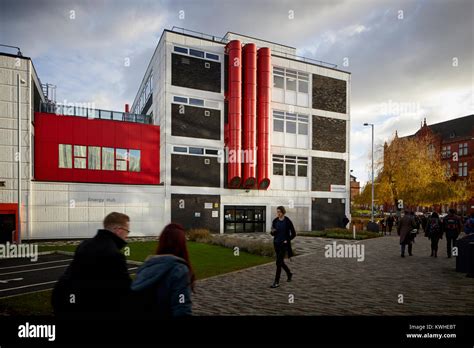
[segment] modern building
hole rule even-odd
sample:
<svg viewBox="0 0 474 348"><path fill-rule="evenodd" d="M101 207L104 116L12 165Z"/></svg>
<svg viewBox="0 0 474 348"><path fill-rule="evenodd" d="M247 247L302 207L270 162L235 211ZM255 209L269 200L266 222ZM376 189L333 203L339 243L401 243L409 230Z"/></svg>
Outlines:
<svg viewBox="0 0 474 348"><path fill-rule="evenodd" d="M24 119L21 132L22 150L22 175L20 212L21 230L15 229L15 239L79 238L91 237L109 211L123 211L132 219L132 236L157 235L164 225L172 221L183 224L187 228L206 228L215 233L256 232L269 231L277 206L284 205L298 230L318 230L342 225L343 215L350 216L349 142L350 118L350 74L330 64L296 56L296 48L229 32L223 38L174 28L163 32L145 73L130 111L127 104L122 112L93 109L80 105L59 105L44 94L30 58L6 54L0 54L0 120L5 126L0 127L0 179L6 187L0 187L0 220L18 214L17 167L15 156L18 128L16 124L17 84L15 77L19 74L27 83L22 89L20 116Z"/></svg>
<svg viewBox="0 0 474 348"><path fill-rule="evenodd" d="M351 203L353 202L356 197L360 194L360 183L355 176L351 174L350 177L350 197Z"/></svg>

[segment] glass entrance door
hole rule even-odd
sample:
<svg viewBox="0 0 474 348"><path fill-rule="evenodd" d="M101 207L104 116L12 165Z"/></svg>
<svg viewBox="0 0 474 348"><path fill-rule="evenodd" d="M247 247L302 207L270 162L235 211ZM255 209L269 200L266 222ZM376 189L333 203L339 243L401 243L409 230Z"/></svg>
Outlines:
<svg viewBox="0 0 474 348"><path fill-rule="evenodd" d="M224 233L235 233L264 232L265 228L265 207L259 206L224 206Z"/></svg>

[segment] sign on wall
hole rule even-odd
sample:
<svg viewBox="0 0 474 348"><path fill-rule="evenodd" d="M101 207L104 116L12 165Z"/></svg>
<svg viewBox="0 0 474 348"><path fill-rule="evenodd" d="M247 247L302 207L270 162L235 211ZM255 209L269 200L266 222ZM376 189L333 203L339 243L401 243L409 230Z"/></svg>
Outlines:
<svg viewBox="0 0 474 348"><path fill-rule="evenodd" d="M346 186L344 185L330 185L330 191L333 192L341 192L345 193L346 191Z"/></svg>

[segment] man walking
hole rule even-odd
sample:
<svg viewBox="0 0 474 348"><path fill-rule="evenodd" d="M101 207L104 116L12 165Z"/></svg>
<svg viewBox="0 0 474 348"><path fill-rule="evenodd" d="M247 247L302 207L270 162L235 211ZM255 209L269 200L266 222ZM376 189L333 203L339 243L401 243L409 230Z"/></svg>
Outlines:
<svg viewBox="0 0 474 348"><path fill-rule="evenodd" d="M55 314L62 315L70 315L75 317L83 315L89 318L104 317L115 317L124 307L130 291L131 279L128 272L125 256L120 251L126 244L126 239L129 233L129 217L121 213L113 212L106 216L103 222L103 229L99 229L97 233L93 238L83 241L77 248L73 260L53 290L52 303Z"/></svg>
<svg viewBox="0 0 474 348"><path fill-rule="evenodd" d="M397 228L398 235L400 236L401 253L401 257L405 257L405 249L408 244L408 252L411 257L412 255L412 243L413 241L412 236L412 232L416 227L416 223L413 215L411 215L409 211L405 211L404 215L399 222Z"/></svg>
<svg viewBox="0 0 474 348"><path fill-rule="evenodd" d="M460 219L455 213L455 209L449 209L449 213L443 220L443 230L446 234L447 248L447 258L451 258L452 254L452 250L455 245L456 240L461 232L462 224Z"/></svg>

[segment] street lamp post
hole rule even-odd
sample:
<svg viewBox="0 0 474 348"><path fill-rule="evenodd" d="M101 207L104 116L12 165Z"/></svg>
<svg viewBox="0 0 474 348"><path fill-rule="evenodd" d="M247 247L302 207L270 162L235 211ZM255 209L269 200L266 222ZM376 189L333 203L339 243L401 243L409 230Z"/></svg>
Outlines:
<svg viewBox="0 0 474 348"><path fill-rule="evenodd" d="M364 126L371 126L372 136L372 178L371 183L372 181L371 194L371 222L374 222L374 124L368 123L364 123Z"/></svg>

